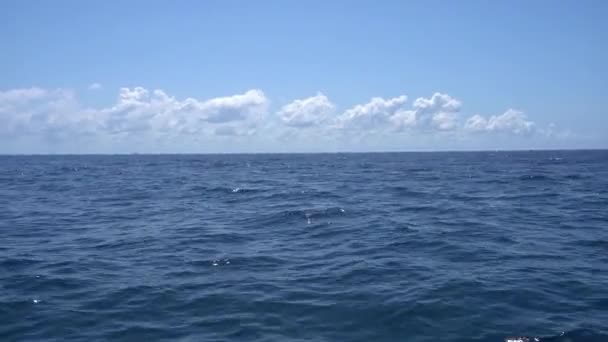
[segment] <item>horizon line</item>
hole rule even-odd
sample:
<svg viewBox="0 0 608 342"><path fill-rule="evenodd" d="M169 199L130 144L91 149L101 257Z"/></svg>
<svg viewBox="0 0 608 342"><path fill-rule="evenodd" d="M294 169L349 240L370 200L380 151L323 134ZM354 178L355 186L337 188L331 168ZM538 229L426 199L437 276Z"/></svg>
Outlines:
<svg viewBox="0 0 608 342"><path fill-rule="evenodd" d="M117 156L146 155L278 155L297 154L301 155L308 154L376 154L399 153L462 153L481 152L490 153L517 152L552 152L567 151L571 152L576 151L608 151L608 148L537 148L506 149L452 149L420 150L383 150L361 151L314 151L307 152L303 151L283 152L157 152L123 152L109 153L103 152L81 153L65 153L61 152L57 153L0 153L0 157L11 156Z"/></svg>

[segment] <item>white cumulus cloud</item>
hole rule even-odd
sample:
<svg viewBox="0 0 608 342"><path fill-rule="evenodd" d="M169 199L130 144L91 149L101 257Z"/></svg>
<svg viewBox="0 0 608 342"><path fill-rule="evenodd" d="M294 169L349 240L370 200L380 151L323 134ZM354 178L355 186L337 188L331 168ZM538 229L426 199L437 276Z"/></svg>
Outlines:
<svg viewBox="0 0 608 342"><path fill-rule="evenodd" d="M225 97L214 98L207 100L200 100L193 98L187 98L183 100L179 100L161 90L154 90L151 94L147 89L140 87L133 88L121 88L117 103L113 106L102 111L105 115L106 128L112 131L132 131L150 130L179 133L197 133L214 124L233 122L256 121L266 112L268 101L263 92L259 90L250 90L244 93Z"/></svg>
<svg viewBox="0 0 608 342"><path fill-rule="evenodd" d="M220 97L202 102L194 100L189 103L201 113L206 121L219 123L224 122L237 121L246 119L250 116L258 116L262 114L267 110L268 101L262 90L250 90L245 93L226 97Z"/></svg>
<svg viewBox="0 0 608 342"><path fill-rule="evenodd" d="M319 125L329 120L335 109L335 107L327 97L321 93L319 93L315 96L303 99L298 99L282 107L277 114L282 122L287 126L296 127L307 127Z"/></svg>
<svg viewBox="0 0 608 342"><path fill-rule="evenodd" d="M396 130L401 130L412 127L416 126L417 122L417 114L415 110L397 110L390 118L391 123Z"/></svg>
<svg viewBox="0 0 608 342"><path fill-rule="evenodd" d="M423 113L450 112L455 112L460 110L462 103L458 100L454 98L449 95L440 93L435 93L429 98L417 98L414 102L413 107Z"/></svg>
<svg viewBox="0 0 608 342"><path fill-rule="evenodd" d="M463 130L469 132L481 131L490 132L508 132L521 135L527 134L533 131L535 124L527 119L524 113L511 109L503 114L487 118L480 115L474 115L463 123L460 117L462 101L447 94L437 92L429 97L420 97L415 100L410 108L406 108L407 96L403 95L392 98L373 97L368 103L355 105L335 117L333 116L336 106L324 95L319 93L315 96L303 99L298 99L282 107L276 114L285 126L301 128L321 125L341 129L346 132L377 133L388 133L409 130L415 130L428 133L435 131L448 131Z"/></svg>
<svg viewBox="0 0 608 342"><path fill-rule="evenodd" d="M267 145L300 140L305 143L324 141L339 146L355 141L365 142L386 140L397 143L402 139L422 139L438 137L448 139L478 132L489 134L528 136L533 134L549 137L563 136L553 127L539 127L522 112L511 108L502 114L490 116L474 115L465 120L461 118L462 101L446 93L435 93L428 97L418 97L409 105L406 94L391 98L373 97L368 102L354 105L343 111L337 111L337 106L323 93L289 102L269 115L270 102L262 90L253 89L233 95L203 99L194 97L178 98L161 89L151 90L141 87L120 87L114 103L100 108L89 107L79 102L74 91L63 89L46 89L33 87L0 91L0 139L31 137L53 140L74 141L81 137L109 141L183 141L220 141L224 142L264 140ZM446 131L459 134L440 133Z"/></svg>
<svg viewBox="0 0 608 342"><path fill-rule="evenodd" d="M452 130L458 127L458 113L460 110L462 105L461 101L454 98L447 94L435 93L429 98L420 97L415 100L413 106L419 125L426 126L440 130Z"/></svg>
<svg viewBox="0 0 608 342"><path fill-rule="evenodd" d="M403 95L398 97L387 99L379 97L374 97L367 103L357 105L347 110L338 117L338 127L348 127L355 126L371 128L384 125L390 122L390 118L398 112L403 107L407 100L407 96Z"/></svg>
<svg viewBox="0 0 608 342"><path fill-rule="evenodd" d="M514 109L510 109L500 115L494 115L486 118L478 114L471 117L465 122L465 129L477 132L496 132L509 133L519 135L526 135L532 133L535 128L535 123L527 119L527 116L522 112Z"/></svg>
<svg viewBox="0 0 608 342"><path fill-rule="evenodd" d="M0 131L5 135L22 135L48 133L53 135L64 134L90 133L109 134L168 133L174 134L208 132L213 133L217 127L213 126L225 123L234 123L233 130L240 132L239 124L245 126L245 132L251 132L253 126L261 120L267 109L268 101L263 92L259 90L250 90L242 94L203 100L192 98L179 100L161 90L150 91L142 87L120 88L116 103L111 106L103 108L86 108L77 102L73 93L67 90L46 90L38 88L18 89L0 92ZM226 130L218 129L222 134L226 134Z"/></svg>
<svg viewBox="0 0 608 342"><path fill-rule="evenodd" d="M436 130L452 130L458 128L458 113L462 105L460 101L446 94L436 93L428 98L421 97L416 99L409 110L405 106L408 97L404 95L389 99L375 97L365 104L357 105L346 111L338 117L337 127L348 128L356 128L373 131L377 130L400 131L405 129Z"/></svg>
<svg viewBox="0 0 608 342"><path fill-rule="evenodd" d="M27 88L25 89L14 89L0 93L0 133L10 137L31 134L36 134L51 138L56 138L70 131L75 135L89 132L91 128L91 122L90 113L81 109L72 91L62 89L50 90L35 88Z"/></svg>

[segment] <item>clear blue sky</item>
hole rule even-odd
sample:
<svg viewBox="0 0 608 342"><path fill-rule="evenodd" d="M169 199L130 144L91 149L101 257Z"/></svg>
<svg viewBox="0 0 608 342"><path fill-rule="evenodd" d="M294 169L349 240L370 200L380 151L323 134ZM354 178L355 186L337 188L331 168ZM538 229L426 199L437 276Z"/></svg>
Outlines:
<svg viewBox="0 0 608 342"><path fill-rule="evenodd" d="M608 89L608 1L133 1L4 1L0 3L0 153L123 152L227 152L375 150L555 148L608 147L608 113L605 105Z"/></svg>

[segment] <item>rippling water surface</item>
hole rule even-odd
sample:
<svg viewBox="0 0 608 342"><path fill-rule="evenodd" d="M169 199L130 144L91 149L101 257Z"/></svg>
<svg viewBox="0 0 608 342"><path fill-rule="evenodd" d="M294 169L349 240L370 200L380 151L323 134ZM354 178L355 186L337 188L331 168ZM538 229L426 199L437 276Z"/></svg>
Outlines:
<svg viewBox="0 0 608 342"><path fill-rule="evenodd" d="M508 336L540 337L546 341L608 341L608 151L549 151L527 152L247 155L0 156L0 341L124 340L129 341L502 341Z"/></svg>

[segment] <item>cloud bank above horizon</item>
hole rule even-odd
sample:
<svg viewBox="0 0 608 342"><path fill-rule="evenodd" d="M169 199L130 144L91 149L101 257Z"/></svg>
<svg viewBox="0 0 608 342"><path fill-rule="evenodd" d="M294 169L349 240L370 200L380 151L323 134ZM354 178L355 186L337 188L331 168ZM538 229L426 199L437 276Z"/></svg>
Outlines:
<svg viewBox="0 0 608 342"><path fill-rule="evenodd" d="M248 145L247 151L256 150L251 142L260 141L258 150L266 151L277 145L287 149L298 140L301 151L308 146L310 150L323 151L330 141L335 146L364 145L377 146L381 149L391 149L374 141L385 141L399 149L407 149L412 139L423 142L415 146L424 147L425 141L444 142L443 149L451 147L451 142L483 137L494 139L498 137L516 139L568 137L569 133L564 131L558 133L553 123L544 127L536 123L520 110L509 108L498 114L474 113L465 114L463 101L448 94L437 92L427 97L419 97L410 102L406 94L391 98L373 97L366 102L341 109L323 93L292 100L276 109L272 109L271 101L261 89L253 89L237 94L206 99L188 97L180 99L160 89L150 90L140 86L120 88L113 105L98 107L86 106L79 100L75 91L67 89L48 89L36 87L0 91L0 142L34 140L56 146L59 153L66 144L86 144L86 151L104 150L96 145L108 147L117 144L146 143L169 150L188 142L191 150L200 145L206 146L226 144ZM93 83L88 90L99 91L103 89L99 83Z"/></svg>

